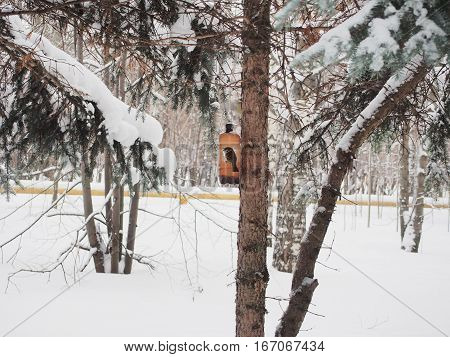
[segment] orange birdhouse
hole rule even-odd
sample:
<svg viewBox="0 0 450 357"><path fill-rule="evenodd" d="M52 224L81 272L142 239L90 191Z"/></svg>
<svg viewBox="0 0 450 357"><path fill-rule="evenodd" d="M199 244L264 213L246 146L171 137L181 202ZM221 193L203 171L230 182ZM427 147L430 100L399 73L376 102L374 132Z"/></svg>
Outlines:
<svg viewBox="0 0 450 357"><path fill-rule="evenodd" d="M219 135L219 179L221 184L239 184L239 177L241 153L240 148L240 136L233 132L233 124L226 124L226 132Z"/></svg>

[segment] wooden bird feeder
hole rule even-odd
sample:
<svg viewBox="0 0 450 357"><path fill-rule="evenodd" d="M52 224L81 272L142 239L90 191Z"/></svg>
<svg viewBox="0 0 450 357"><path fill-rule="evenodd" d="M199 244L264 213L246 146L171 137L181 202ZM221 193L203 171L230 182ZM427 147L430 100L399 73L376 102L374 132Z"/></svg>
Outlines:
<svg viewBox="0 0 450 357"><path fill-rule="evenodd" d="M240 136L233 132L233 124L226 124L226 131L219 136L219 180L221 184L239 184L240 163L241 157L240 140Z"/></svg>

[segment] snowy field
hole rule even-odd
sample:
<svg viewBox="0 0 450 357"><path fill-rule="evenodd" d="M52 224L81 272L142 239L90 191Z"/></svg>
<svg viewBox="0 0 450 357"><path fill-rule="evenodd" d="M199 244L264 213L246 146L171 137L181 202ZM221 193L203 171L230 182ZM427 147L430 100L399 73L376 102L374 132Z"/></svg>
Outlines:
<svg viewBox="0 0 450 357"><path fill-rule="evenodd" d="M141 200L141 207L149 212L140 212L136 249L138 253L151 257L154 270L134 262L132 275L95 274L92 263L81 273L75 268L83 265L88 253L75 251L69 255L64 266L65 275L60 267L50 274L43 274L23 272L12 277L8 283L8 276L21 269L37 270L52 267L60 254L77 237L74 233L82 224L82 217L54 215L61 212L81 213L82 197L70 196L65 199L63 208L54 209L24 235L3 249L0 270L0 334L15 336L234 336L234 270L236 266L236 241L238 201L205 201L191 200L181 207L176 199L149 198ZM401 252L396 225L395 208L384 207L380 219L376 207L372 207L371 228L367 229L367 207L339 206L327 236L327 245L333 244L333 250L323 249L316 275L320 284L315 293L311 310L315 314L308 314L301 335L312 336L440 336L438 329L450 335L450 234L447 229L448 209L426 209L422 243L419 255ZM270 269L267 306L266 335L273 336L277 322L286 303L279 298L288 298L291 275ZM4 242L22 230L50 205L51 194L34 199L31 206L23 207L8 218L0 220L0 242ZM32 197L22 193L7 203L4 197L0 198L0 219ZM102 197L94 197L97 207L103 202ZM269 265L273 251L269 248ZM309 206L308 219L313 210Z"/></svg>

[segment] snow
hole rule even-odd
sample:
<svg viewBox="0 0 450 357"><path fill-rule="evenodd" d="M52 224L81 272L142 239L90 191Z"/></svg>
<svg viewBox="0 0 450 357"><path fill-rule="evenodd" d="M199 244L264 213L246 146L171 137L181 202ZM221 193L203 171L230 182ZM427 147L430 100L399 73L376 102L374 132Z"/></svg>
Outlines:
<svg viewBox="0 0 450 357"><path fill-rule="evenodd" d="M369 36L360 43L357 50L357 55L363 55L367 54L370 55L371 62L370 67L373 71L378 72L384 67L384 57L396 52L399 50L399 46L395 39L390 35L398 31L400 24L400 20L396 13L394 14L385 19L377 18L372 21L369 28Z"/></svg>
<svg viewBox="0 0 450 357"><path fill-rule="evenodd" d="M335 27L322 35L319 41L297 55L291 63L292 68L293 67L301 66L308 62L312 59L322 55L322 64L325 66L335 63L342 59L342 58L351 47L351 37L350 30L354 27L363 24L367 19L371 13L373 8L381 1L377 0L371 0L366 3L359 11L341 24Z"/></svg>
<svg viewBox="0 0 450 357"><path fill-rule="evenodd" d="M335 150L349 151L353 143L353 137L364 128L366 121L370 120L376 112L386 101L391 96L396 93L401 86L409 80L410 80L421 63L420 57L416 56L407 66L390 77L383 87L376 96L365 108L359 115L351 127L340 140Z"/></svg>
<svg viewBox="0 0 450 357"><path fill-rule="evenodd" d="M370 69L375 73L381 71L388 62L392 66L397 62L407 62L419 52L423 52L424 57L431 63L446 55L438 50L438 41L446 42L446 32L427 16L428 12L424 5L425 1L410 0L402 2L398 10L388 2L377 0L368 0L359 11L342 23L334 27L323 35L318 42L296 55L291 63L291 67L304 67L309 63L316 70L339 62L351 56L352 52L357 55L355 61L360 62L364 67L366 59ZM275 27L281 27L294 12L301 2L297 0L292 0L275 15ZM399 27L402 20L411 21L411 9L416 19L415 25L405 35L411 37L400 40L406 43L397 43L398 31L405 31ZM351 30L366 23L368 27L368 35L359 44L351 35ZM372 11L377 5L386 6L384 13L385 18L372 17Z"/></svg>
<svg viewBox="0 0 450 357"><path fill-rule="evenodd" d="M302 0L291 0L280 10L278 11L274 17L275 21L274 23L274 27L276 30L280 30L285 24L287 22L288 18L292 16L292 15L299 6Z"/></svg>
<svg viewBox="0 0 450 357"><path fill-rule="evenodd" d="M82 224L83 217L60 216L46 217L22 237L20 250L13 260L8 261L18 248L18 241L4 248L0 271L0 334L6 333L58 294L56 299L12 332L11 336L234 336L234 317L236 252L236 235L223 230L219 225L236 232L238 227L238 201L189 200L187 205L178 206L178 200L153 198L142 198L142 208L168 218L164 218L140 212L136 243L137 253L148 257L155 270L134 262L132 275L94 274L92 261L83 273L74 274L73 264L80 267L90 252L81 251L79 259L66 261L67 284L60 269L50 275L23 273L13 277L5 294L8 274L22 267L40 267L52 263L58 254L74 237L64 235ZM450 284L450 245L446 209L426 209L421 247L417 255L400 250L400 238L395 226L395 207L383 207L383 219L373 218L371 229L366 228L367 207L356 217L353 211L338 205L325 241L325 247L333 245L333 250L322 249L314 278L319 279L310 310L326 317L308 314L299 336L439 336L440 333L363 275L355 266L446 333L450 334ZM32 201L32 205L22 208L7 219L0 221L0 243L25 227L51 203L51 195L43 195ZM266 296L287 298L290 292L291 274L277 272L269 266L270 279ZM266 333L272 337L286 302L267 299ZM32 196L20 193L10 203L0 196L0 209L3 217ZM68 196L66 200L67 210L82 212L82 196ZM104 197L94 196L94 211L103 204ZM310 205L306 215L309 222L315 207ZM268 260L270 265L273 251L269 247ZM126 197L125 208L130 203ZM181 230L175 222L181 222Z"/></svg>
<svg viewBox="0 0 450 357"><path fill-rule="evenodd" d="M309 286L313 284L314 283L314 279L310 279L312 278L305 277L302 282L301 286Z"/></svg>
<svg viewBox="0 0 450 357"><path fill-rule="evenodd" d="M15 44L24 47L33 54L35 59L41 62L47 71L55 75L79 94L86 100L95 102L105 118L104 123L110 141L116 140L125 146L130 146L139 138L150 143L156 148L162 142L163 130L159 122L149 115L127 105L113 95L100 78L99 78L87 68L65 52L54 46L48 39L41 35L27 30L26 24L17 16L11 16L7 18L11 25ZM165 152L169 149L164 149L163 155L165 160L174 160L174 156ZM167 161L172 171L176 161Z"/></svg>
<svg viewBox="0 0 450 357"><path fill-rule="evenodd" d="M405 51L408 53L413 53L418 47L422 46L424 52L428 59L435 61L441 57L435 43L436 39L441 38L446 36L445 32L431 20L425 17L426 16L422 16L417 20L416 25L422 29L415 34L406 42L405 47Z"/></svg>
<svg viewBox="0 0 450 357"><path fill-rule="evenodd" d="M192 20L189 14L180 13L178 18L176 22L172 25L171 29L171 35L179 42L186 45L187 51L190 52L194 50L196 45L195 33L191 27L191 22Z"/></svg>
<svg viewBox="0 0 450 357"><path fill-rule="evenodd" d="M141 178L141 173L139 169L132 167L131 169L130 167L131 181L132 186L133 186L140 182Z"/></svg>
<svg viewBox="0 0 450 357"><path fill-rule="evenodd" d="M404 237L402 243L403 246L406 252L411 252L413 247L415 246L414 239L415 237L413 224L412 220L410 220L407 225L406 229L405 230Z"/></svg>
<svg viewBox="0 0 450 357"><path fill-rule="evenodd" d="M166 177L169 182L170 182L176 169L176 158L174 153L171 149L167 148L162 148L164 149L158 149L157 154L157 166L161 168L165 168Z"/></svg>

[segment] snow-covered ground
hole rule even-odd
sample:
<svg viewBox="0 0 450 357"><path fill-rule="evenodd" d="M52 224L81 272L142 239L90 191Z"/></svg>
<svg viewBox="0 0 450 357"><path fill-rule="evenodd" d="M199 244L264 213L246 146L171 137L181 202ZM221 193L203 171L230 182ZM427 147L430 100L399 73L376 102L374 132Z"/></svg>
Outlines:
<svg viewBox="0 0 450 357"><path fill-rule="evenodd" d="M81 213L81 197L68 196L62 209L54 209L21 238L3 248L0 270L0 333L15 336L234 336L234 278L236 262L237 201L207 201L191 200L180 207L177 199L148 198L142 200L142 208L157 215L141 211L136 244L138 253L151 256L155 270L135 263L132 275L95 274L92 263L81 274L73 267L83 265L87 252L72 253L66 262L64 275L60 268L51 274L19 273L8 282L8 275L22 268L37 269L50 266L75 237L74 231L82 224L81 217L53 215L59 212ZM371 228L367 229L367 207L339 206L327 236L327 244L333 243L333 249L322 250L316 274L320 284L315 293L311 311L322 316L309 314L300 335L317 336L440 336L438 328L450 335L450 234L447 230L448 209L426 209L423 238L419 254L409 254L400 250L399 235L396 231L395 208L383 207L381 220L377 216L377 207L372 207ZM20 232L50 204L51 195L42 195L6 219L1 219L32 196L21 193L8 202L0 198L0 243ZM291 275L270 269L270 280L267 295L272 298L288 298ZM266 334L272 336L286 302L275 299L267 299ZM99 206L103 199L97 196L94 203ZM269 248L269 265L272 252Z"/></svg>

